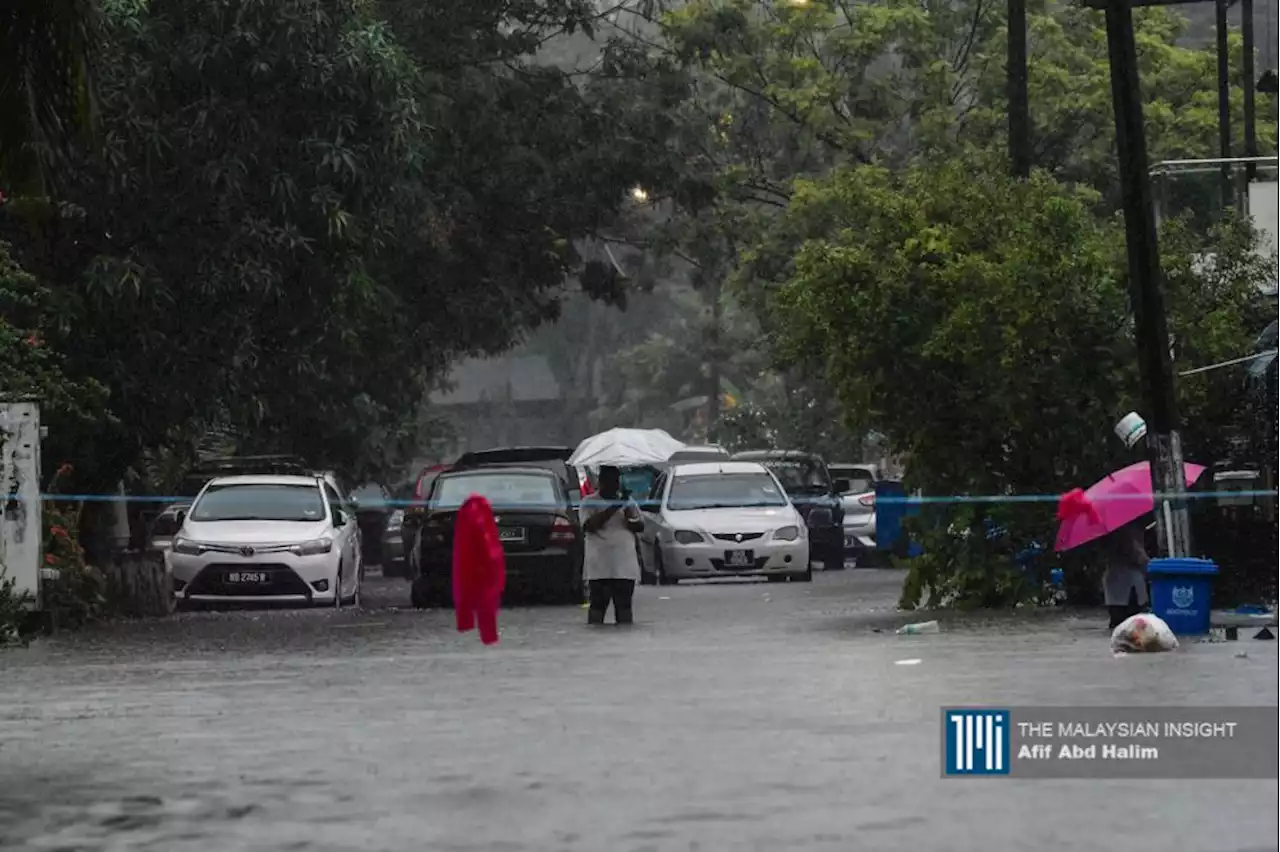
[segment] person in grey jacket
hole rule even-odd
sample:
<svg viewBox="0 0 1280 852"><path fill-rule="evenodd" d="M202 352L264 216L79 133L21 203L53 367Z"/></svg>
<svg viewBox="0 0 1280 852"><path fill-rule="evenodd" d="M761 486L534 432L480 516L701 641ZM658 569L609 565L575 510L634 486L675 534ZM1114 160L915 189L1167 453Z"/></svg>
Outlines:
<svg viewBox="0 0 1280 852"><path fill-rule="evenodd" d="M1113 532L1107 538L1106 545L1107 566L1103 578L1103 587L1105 602L1110 615L1110 629L1114 628L1133 615L1146 611L1148 604L1147 578L1146 569L1150 558L1145 549L1144 526L1141 521L1135 521Z"/></svg>

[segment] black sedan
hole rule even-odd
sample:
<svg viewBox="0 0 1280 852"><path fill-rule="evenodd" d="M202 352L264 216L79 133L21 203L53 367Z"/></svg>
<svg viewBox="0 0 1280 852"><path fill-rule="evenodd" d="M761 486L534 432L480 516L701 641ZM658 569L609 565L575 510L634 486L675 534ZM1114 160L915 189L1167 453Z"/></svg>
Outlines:
<svg viewBox="0 0 1280 852"><path fill-rule="evenodd" d="M413 578L411 598L415 608L451 604L453 531L458 509L473 493L485 497L492 504L506 559L507 591L524 588L563 604L580 604L583 599L583 543L579 523L561 478L547 469L514 466L450 471L440 475L432 485L418 542L418 576Z"/></svg>

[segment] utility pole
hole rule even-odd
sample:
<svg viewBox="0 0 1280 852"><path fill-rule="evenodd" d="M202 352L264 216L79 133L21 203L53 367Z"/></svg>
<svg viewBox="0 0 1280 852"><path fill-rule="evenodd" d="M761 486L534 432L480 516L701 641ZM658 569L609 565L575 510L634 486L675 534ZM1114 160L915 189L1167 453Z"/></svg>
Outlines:
<svg viewBox="0 0 1280 852"><path fill-rule="evenodd" d="M1105 7L1107 36L1126 233L1130 298L1134 315L1140 374L1151 429L1146 439L1154 492L1158 495L1155 514L1162 550L1166 556L1190 556L1190 527L1185 498L1186 486L1179 433L1179 423L1169 345L1156 228L1149 175L1131 0L1090 0L1089 5Z"/></svg>
<svg viewBox="0 0 1280 852"><path fill-rule="evenodd" d="M1227 14L1230 0L1215 0L1216 22L1219 129L1219 155L1223 160L1231 158L1230 91L1228 39L1228 19ZM1233 201L1233 190L1230 164L1223 164L1222 169L1222 207L1232 206Z"/></svg>
<svg viewBox="0 0 1280 852"><path fill-rule="evenodd" d="M1243 74L1244 144L1246 157L1257 157L1255 82L1255 54L1254 5L1253 0L1241 0L1243 53ZM1246 166L1246 187L1256 179L1256 164L1251 162Z"/></svg>
<svg viewBox="0 0 1280 852"><path fill-rule="evenodd" d="M1007 7L1008 26L1007 37L1007 95L1009 103L1009 134L1008 147L1014 176L1021 179L1029 177L1031 164L1028 80L1027 27L1026 0L1008 0Z"/></svg>

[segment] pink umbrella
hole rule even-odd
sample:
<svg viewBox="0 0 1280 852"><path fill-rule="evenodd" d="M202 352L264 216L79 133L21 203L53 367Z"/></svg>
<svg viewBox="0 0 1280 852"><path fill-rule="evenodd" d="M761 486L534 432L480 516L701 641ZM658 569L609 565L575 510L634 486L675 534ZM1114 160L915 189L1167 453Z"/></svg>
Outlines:
<svg viewBox="0 0 1280 852"><path fill-rule="evenodd" d="M1059 552L1069 550L1100 538L1153 511L1154 497L1149 463L1144 461L1109 474L1086 491L1076 489L1064 495L1059 503L1058 518L1061 522L1055 542L1055 550ZM1187 486L1194 485L1206 468L1198 464L1184 463L1184 469Z"/></svg>

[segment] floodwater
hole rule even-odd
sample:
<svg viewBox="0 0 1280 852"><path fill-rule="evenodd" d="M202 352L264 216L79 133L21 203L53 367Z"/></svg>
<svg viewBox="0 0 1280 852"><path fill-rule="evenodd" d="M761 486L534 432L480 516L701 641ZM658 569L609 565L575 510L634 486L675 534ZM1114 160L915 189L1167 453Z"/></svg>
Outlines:
<svg viewBox="0 0 1280 852"><path fill-rule="evenodd" d="M186 614L158 622L113 625L0 653L0 848L31 850L163 850L169 852L492 850L499 852L721 850L1111 850L1123 840L1180 852L1240 852L1277 848L1277 782L943 780L939 778L939 708L944 705L1276 704L1277 643L1190 644L1178 653L1114 659L1102 621L1061 616L947 621L937 636L893 636L892 628L910 619L892 611L900 574L860 570L819 574L813 584L728 583L640 589L635 628L586 628L582 609L559 607L513 608L502 613L502 644L489 648L453 630L449 613L408 611L406 588L397 581L370 579L363 611L286 611Z"/></svg>

